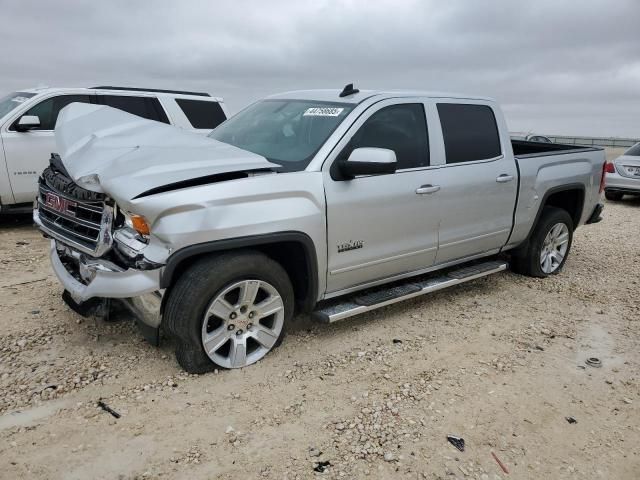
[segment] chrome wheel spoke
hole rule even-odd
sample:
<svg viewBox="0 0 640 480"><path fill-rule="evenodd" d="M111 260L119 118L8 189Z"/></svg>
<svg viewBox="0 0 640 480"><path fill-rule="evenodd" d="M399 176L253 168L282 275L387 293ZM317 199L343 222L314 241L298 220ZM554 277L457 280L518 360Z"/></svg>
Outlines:
<svg viewBox="0 0 640 480"><path fill-rule="evenodd" d="M284 307L281 297L277 296L271 296L264 300L259 304L255 306L255 310L258 315L258 319L268 317L282 310Z"/></svg>
<svg viewBox="0 0 640 480"><path fill-rule="evenodd" d="M228 341L230 336L229 333L230 333L224 325L209 334L203 340L203 344L205 349L209 354L213 354L219 349Z"/></svg>
<svg viewBox="0 0 640 480"><path fill-rule="evenodd" d="M229 357L231 366L236 368L241 367L246 365L247 361L246 346L246 342L241 339L232 339L231 346L229 352Z"/></svg>
<svg viewBox="0 0 640 480"><path fill-rule="evenodd" d="M252 327L252 331L250 335L262 346L269 349L273 347L277 340L280 334L262 325L259 324Z"/></svg>
<svg viewBox="0 0 640 480"><path fill-rule="evenodd" d="M559 250L555 250L557 251L554 251L554 258L558 264L562 263L564 256Z"/></svg>
<svg viewBox="0 0 640 480"><path fill-rule="evenodd" d="M234 311L234 307L228 302L224 298L218 297L209 310L209 315L214 315L219 318L225 320L229 318Z"/></svg>
<svg viewBox="0 0 640 480"><path fill-rule="evenodd" d="M559 245L564 245L568 243L569 238L569 234L567 233L563 233L556 239L556 243Z"/></svg>
<svg viewBox="0 0 640 480"><path fill-rule="evenodd" d="M548 255L548 252L546 248L543 248L540 257L540 264L542 265L545 261Z"/></svg>
<svg viewBox="0 0 640 480"><path fill-rule="evenodd" d="M253 305L255 301L260 285L259 281L250 280L244 282L240 288L240 295L238 301L240 305Z"/></svg>

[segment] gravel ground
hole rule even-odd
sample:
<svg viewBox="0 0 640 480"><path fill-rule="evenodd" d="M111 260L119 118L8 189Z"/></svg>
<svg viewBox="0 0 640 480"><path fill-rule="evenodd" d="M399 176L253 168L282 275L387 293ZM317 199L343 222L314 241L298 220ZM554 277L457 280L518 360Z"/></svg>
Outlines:
<svg viewBox="0 0 640 480"><path fill-rule="evenodd" d="M284 344L264 360L247 369L191 377L178 369L169 344L156 348L145 343L130 320L111 324L79 317L64 306L47 260L48 245L26 219L2 219L0 232L0 478L188 478L192 479L315 478L499 479L504 478L637 479L640 468L640 297L637 290L640 279L640 200L629 200L606 205L604 222L579 229L564 272L542 281L504 273L328 326L314 324L306 317L297 318ZM462 453L446 441L447 433L465 438L466 448ZM100 399L122 416L118 419L96 406ZM601 369L585 365L585 359L594 356L603 360ZM510 473L506 475L492 455L496 455Z"/></svg>

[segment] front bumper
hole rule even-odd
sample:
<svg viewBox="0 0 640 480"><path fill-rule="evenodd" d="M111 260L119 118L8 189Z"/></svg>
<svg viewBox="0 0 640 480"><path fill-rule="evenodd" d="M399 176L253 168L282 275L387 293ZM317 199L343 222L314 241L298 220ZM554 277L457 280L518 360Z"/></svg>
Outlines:
<svg viewBox="0 0 640 480"><path fill-rule="evenodd" d="M51 247L51 261L54 272L64 287L76 302L81 303L92 298L116 298L121 299L133 297L160 290L160 268L151 270L136 270L132 269L120 270L112 263L95 259L89 260L81 255L77 259L80 275L87 278L86 284L82 282L71 273L63 263L56 247L56 242L52 240Z"/></svg>
<svg viewBox="0 0 640 480"><path fill-rule="evenodd" d="M640 194L640 178L625 177L617 173L607 173L605 177L605 191L620 192L630 194Z"/></svg>
<svg viewBox="0 0 640 480"><path fill-rule="evenodd" d="M54 272L67 292L63 297L72 309L84 315L85 306L90 306L90 312L95 306L91 300L116 299L133 314L140 327L143 336L152 344L158 345L160 340L159 329L161 318L162 292L159 286L161 268L150 270L138 270L132 269L124 270L110 262L98 259L90 259L61 245L65 254L65 263L60 257L56 241L52 239L50 256ZM106 301L106 312L110 309L110 302Z"/></svg>

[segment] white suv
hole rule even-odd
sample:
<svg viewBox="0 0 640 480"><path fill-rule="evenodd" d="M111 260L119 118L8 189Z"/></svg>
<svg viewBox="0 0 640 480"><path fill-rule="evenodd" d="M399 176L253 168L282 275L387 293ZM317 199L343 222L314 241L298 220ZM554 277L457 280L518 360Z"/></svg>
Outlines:
<svg viewBox="0 0 640 480"><path fill-rule="evenodd" d="M37 192L37 178L48 164L51 153L55 151L54 127L60 110L68 104L76 102L104 105L120 109L147 119L173 125L180 128L207 133L225 120L227 116L222 99L213 97L206 93L102 86L90 88L54 88L32 89L15 92L0 98L0 213L30 211Z"/></svg>

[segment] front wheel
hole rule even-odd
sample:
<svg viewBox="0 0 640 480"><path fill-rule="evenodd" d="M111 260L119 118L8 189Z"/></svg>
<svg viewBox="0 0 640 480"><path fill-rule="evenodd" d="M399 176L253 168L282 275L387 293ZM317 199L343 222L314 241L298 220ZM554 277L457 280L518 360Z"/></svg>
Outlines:
<svg viewBox="0 0 640 480"><path fill-rule="evenodd" d="M573 233L573 222L570 215L565 210L554 207L545 207L539 220L527 244L515 252L512 257L512 267L516 272L535 277L543 278L560 272L565 263L571 248Z"/></svg>
<svg viewBox="0 0 640 480"><path fill-rule="evenodd" d="M248 366L261 359L280 344L285 332L285 326L293 315L294 301L293 289L286 271L278 263L258 252L247 251L205 258L196 263L182 274L169 294L163 320L164 328L177 340L176 357L178 362L188 373L202 373L213 370L216 366L230 369Z"/></svg>

